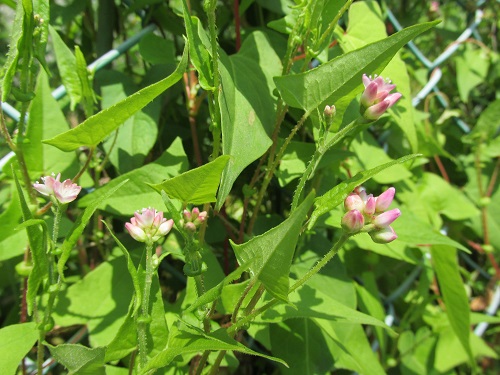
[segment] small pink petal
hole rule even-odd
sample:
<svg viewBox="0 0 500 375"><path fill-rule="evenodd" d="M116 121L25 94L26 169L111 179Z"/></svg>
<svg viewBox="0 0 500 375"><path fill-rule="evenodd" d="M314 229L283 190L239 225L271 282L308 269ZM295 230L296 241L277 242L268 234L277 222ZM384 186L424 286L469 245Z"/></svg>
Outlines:
<svg viewBox="0 0 500 375"><path fill-rule="evenodd" d="M385 99L385 101L389 101L389 107L393 106L402 96L402 94L400 93L395 93L388 95Z"/></svg>
<svg viewBox="0 0 500 375"><path fill-rule="evenodd" d="M390 105L390 101L389 100L385 100L371 106L366 109L363 115L366 119L371 120L376 120L388 109Z"/></svg>
<svg viewBox="0 0 500 375"><path fill-rule="evenodd" d="M355 193L351 193L344 201L344 207L346 212L355 209L361 212L364 211L365 205L365 204L361 196Z"/></svg>
<svg viewBox="0 0 500 375"><path fill-rule="evenodd" d="M397 208L392 210L379 214L381 215L376 216L373 222L374 225L379 228L383 228L388 226L393 222L401 215L401 211Z"/></svg>
<svg viewBox="0 0 500 375"><path fill-rule="evenodd" d="M370 194L367 199L364 211L364 214L369 215L373 215L375 212L376 202L374 197Z"/></svg>
<svg viewBox="0 0 500 375"><path fill-rule="evenodd" d="M390 205L392 202L394 198L395 192L395 188L391 187L381 194L376 199L376 212L382 212L386 210Z"/></svg>
<svg viewBox="0 0 500 375"><path fill-rule="evenodd" d="M131 236L136 240L140 242L145 242L147 238L146 234L145 233L140 227L136 226L131 223L127 223L126 222L125 227Z"/></svg>
<svg viewBox="0 0 500 375"><path fill-rule="evenodd" d="M74 201L77 197L81 190L81 186L79 186L71 181L69 178L64 181L60 182L56 179L53 184L55 196L59 202L65 204Z"/></svg>

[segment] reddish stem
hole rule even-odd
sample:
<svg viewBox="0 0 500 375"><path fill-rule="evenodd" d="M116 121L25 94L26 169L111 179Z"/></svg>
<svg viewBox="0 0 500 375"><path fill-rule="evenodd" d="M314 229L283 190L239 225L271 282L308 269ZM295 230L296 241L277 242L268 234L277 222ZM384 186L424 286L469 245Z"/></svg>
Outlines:
<svg viewBox="0 0 500 375"><path fill-rule="evenodd" d="M450 180L445 168L441 161L439 156L438 155L434 155L434 157L433 157L443 178L449 183L450 183Z"/></svg>

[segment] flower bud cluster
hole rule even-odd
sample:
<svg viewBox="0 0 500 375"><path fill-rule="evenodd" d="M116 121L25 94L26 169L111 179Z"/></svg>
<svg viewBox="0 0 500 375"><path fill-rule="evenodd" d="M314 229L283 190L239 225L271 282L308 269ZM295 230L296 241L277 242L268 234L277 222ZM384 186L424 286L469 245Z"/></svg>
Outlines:
<svg viewBox="0 0 500 375"><path fill-rule="evenodd" d="M190 211L186 209L183 212L183 224L185 229L191 232L195 232L200 225L208 218L208 213L205 211L200 212L200 211L196 206Z"/></svg>
<svg viewBox="0 0 500 375"><path fill-rule="evenodd" d="M157 211L153 208L143 208L140 212L136 211L128 223L125 224L125 227L131 236L136 240L140 242L156 242L162 237L167 235L173 227L173 219L167 220L163 217L163 212Z"/></svg>
<svg viewBox="0 0 500 375"><path fill-rule="evenodd" d="M384 80L384 78L375 75L373 79L365 74L364 73L362 78L365 89L361 97L361 101L360 112L362 116L368 120L377 120L386 110L392 106L401 98L402 94L397 92L390 94L391 91L396 88L396 85L392 84L390 80Z"/></svg>
<svg viewBox="0 0 500 375"><path fill-rule="evenodd" d="M367 195L365 189L359 189L359 192L350 194L344 201L344 207L346 212L343 217L341 224L344 231L351 234L355 234L361 232L368 232L374 242L379 243L388 243L396 239L397 236L390 224L396 220L401 214L398 208L386 211L392 202L395 194L395 188L391 187L376 198L372 194Z"/></svg>
<svg viewBox="0 0 500 375"><path fill-rule="evenodd" d="M67 179L62 182L60 180L61 175L60 172L55 178L52 176L41 177L43 183L36 182L33 186L40 194L51 197L56 199L58 203L62 204L66 204L75 200L82 188L73 182L69 179Z"/></svg>

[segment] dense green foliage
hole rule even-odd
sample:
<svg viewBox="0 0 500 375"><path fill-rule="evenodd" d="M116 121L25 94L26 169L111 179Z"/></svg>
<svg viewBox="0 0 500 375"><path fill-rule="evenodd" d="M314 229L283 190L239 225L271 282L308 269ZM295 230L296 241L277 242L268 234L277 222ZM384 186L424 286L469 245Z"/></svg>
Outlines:
<svg viewBox="0 0 500 375"><path fill-rule="evenodd" d="M284 0L99 0L0 0L1 125L0 218L0 373L5 374L33 374L49 367L52 374L344 374L498 374L500 277L500 125L500 73L497 48L499 2L444 3L420 1ZM393 16L406 26L398 32Z"/></svg>

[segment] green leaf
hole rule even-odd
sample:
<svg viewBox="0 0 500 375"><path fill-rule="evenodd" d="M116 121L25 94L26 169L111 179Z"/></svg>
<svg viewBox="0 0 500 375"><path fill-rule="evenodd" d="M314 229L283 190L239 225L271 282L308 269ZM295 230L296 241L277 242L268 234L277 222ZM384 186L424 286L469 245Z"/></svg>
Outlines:
<svg viewBox="0 0 500 375"><path fill-rule="evenodd" d="M344 52L349 52L362 47L369 43L387 38L386 25L379 6L377 2L373 1L354 2L349 9L349 25L345 33L340 40L340 44ZM397 85L396 91L403 95L395 107L391 108L391 117L406 135L413 151L416 152L418 148L418 141L414 121L412 98L412 94L410 86L410 79L407 71L405 62L401 59L400 54L396 53L394 57L379 74L385 78L390 78L392 82ZM368 76L376 73L371 71L364 71ZM354 96L350 97L351 101Z"/></svg>
<svg viewBox="0 0 500 375"><path fill-rule="evenodd" d="M68 130L69 127L57 101L52 97L47 75L44 71L41 71L38 77L37 86L35 91L36 95L31 104L28 118L26 138L30 141L23 145L24 157L31 177L35 179L55 173L61 173L63 176L67 174L76 174L79 167L77 162L75 152L69 154L51 146L41 143L42 139L49 138Z"/></svg>
<svg viewBox="0 0 500 375"><path fill-rule="evenodd" d="M245 264L253 259L255 259L250 268L252 275L262 282L268 292L277 298L283 301L288 301L290 267L298 238L300 234L302 225L312 204L314 197L314 193L311 193L283 223L261 235L255 237L243 244L238 245L231 241L231 245L240 264Z"/></svg>
<svg viewBox="0 0 500 375"><path fill-rule="evenodd" d="M460 98L464 103L468 102L470 92L477 86L486 81L490 63L487 52L483 49L476 46L471 43L465 43L455 58L456 68L456 81L458 88ZM473 60L474 64L470 64Z"/></svg>
<svg viewBox="0 0 500 375"><path fill-rule="evenodd" d="M361 77L363 73L369 72L373 74L380 73L402 46L418 35L436 25L439 22L430 22L409 27L389 37L338 57L329 62L307 72L299 74L279 77L274 78L276 85L284 101L292 107L301 108L310 113L317 107L335 103L343 97L353 92L360 92L363 87Z"/></svg>
<svg viewBox="0 0 500 375"><path fill-rule="evenodd" d="M359 172L357 171L370 169L391 161L392 160L369 132L363 132L358 134L351 144L350 149L356 156L351 172L353 174ZM380 184L391 184L395 182L405 180L411 178L412 174L404 165L395 165L391 168L383 171L373 177L374 181Z"/></svg>
<svg viewBox="0 0 500 375"><path fill-rule="evenodd" d="M221 111L222 145L224 155L232 155L228 165L224 171L220 189L218 194L216 208L218 209L222 206L236 179L247 166L265 153L272 143L269 136L273 130L275 122L275 98L272 93L274 89L273 76L281 74L281 65L280 60L266 36L261 32L254 32L247 37L238 53L229 57L221 53L220 68L222 90L219 95Z"/></svg>
<svg viewBox="0 0 500 375"><path fill-rule="evenodd" d="M367 338L366 333L361 325L353 324L346 324L342 322L333 322L325 320L315 320L325 333L329 335L334 341L335 345L331 350L334 355L336 368L349 369L357 372L361 374L378 375L385 375L386 373L380 363L379 359L373 351Z"/></svg>
<svg viewBox="0 0 500 375"><path fill-rule="evenodd" d="M452 373L453 369L460 365L468 362L469 358L460 341L450 326L440 330L438 339L436 345L434 346L435 350L432 354L435 359L432 369L438 371L442 374L448 373ZM471 334L470 337L470 346L476 359L487 357L498 360L498 352L489 346L481 337ZM449 353L453 353L452 357Z"/></svg>
<svg viewBox="0 0 500 375"><path fill-rule="evenodd" d="M452 328L466 352L469 358L471 366L475 367L475 359L470 344L470 314L468 300L460 273L458 264L456 251L453 247L442 245L436 245L431 247L431 253L433 262L433 266L436 272L440 288L446 308L446 312Z"/></svg>
<svg viewBox="0 0 500 375"><path fill-rule="evenodd" d="M14 76L16 72L18 60L25 47L29 48L26 44L26 34L31 33L32 32L31 27L24 22L32 16L32 11L26 15L22 0L17 2L16 11L9 43L9 50L6 61L1 72L3 76L2 89L2 101L6 101L11 90Z"/></svg>
<svg viewBox="0 0 500 375"><path fill-rule="evenodd" d="M410 374L414 373L421 374L425 374L432 373L435 363L430 363L429 359L435 356L434 351L436 344L437 337L430 330L428 326L422 326L415 334L408 330L401 333L397 343L399 352L401 353L400 358L401 362L400 367L402 374ZM447 354L445 357L453 357ZM451 351L447 351L449 354Z"/></svg>
<svg viewBox="0 0 500 375"><path fill-rule="evenodd" d="M176 176L188 168L188 163L186 155L183 149L181 138L176 138L170 147L154 162L124 174L110 181L109 183L84 197L78 201L78 207L85 207L90 205L119 184L128 179L129 181L126 186L112 194L107 200L100 203L98 208L118 215L129 216L139 209L146 207L153 207L164 212L165 207L157 193L150 188L147 184L169 177Z"/></svg>
<svg viewBox="0 0 500 375"><path fill-rule="evenodd" d="M341 204L344 200L355 188L380 172L394 165L406 162L420 156L419 154L411 154L392 161L371 169L361 172L360 172L353 177L340 183L322 196L317 198L314 203L315 207L310 219L308 226L309 230L312 228L320 216L330 211L337 206Z"/></svg>
<svg viewBox="0 0 500 375"><path fill-rule="evenodd" d="M112 341L108 344L105 356L105 362L110 362L119 360L123 358L129 354L137 349L137 327L135 323L135 319L132 315L132 309L130 309L126 317Z"/></svg>
<svg viewBox="0 0 500 375"><path fill-rule="evenodd" d="M500 117L500 99L497 99L489 104L487 108L483 110L478 120L476 125L470 133L463 138L467 141L470 141L474 139L478 139L484 142L490 142L494 137L497 131L498 127L498 120Z"/></svg>
<svg viewBox="0 0 500 375"><path fill-rule="evenodd" d="M144 165L144 161L156 142L158 134L158 122L162 103L156 98L144 108L136 113L124 122L124 124L107 138L103 143L103 147L106 152L110 162L114 165L120 175L138 168ZM135 84L133 77L117 71L100 71L96 80L100 83L101 101L101 108L105 109L125 99L129 94L137 91L139 86ZM143 79L146 81L147 77Z"/></svg>
<svg viewBox="0 0 500 375"><path fill-rule="evenodd" d="M78 218L70 231L66 237L61 247L62 252L58 262L57 267L60 277L64 278L64 273L65 265L70 256L71 252L79 239L90 219L101 203L103 202L128 181L129 180L125 180L119 184L100 196L99 198L92 202Z"/></svg>
<svg viewBox="0 0 500 375"><path fill-rule="evenodd" d="M121 125L136 112L143 108L151 101L181 79L187 65L187 53L185 50L183 56L176 70L168 77L139 91L113 106L104 110L89 118L75 128L43 142L54 146L64 151L71 151L83 146L92 147L96 146Z"/></svg>
<svg viewBox="0 0 500 375"><path fill-rule="evenodd" d="M213 69L211 64L212 58L210 54L211 48L210 43L206 34L201 25L200 20L196 17L191 17L186 1L187 0L182 0L182 5L183 15L187 37L189 44L189 53L191 62L198 73L199 81L202 88L208 91L214 91L213 73Z"/></svg>
<svg viewBox="0 0 500 375"><path fill-rule="evenodd" d="M101 221L106 227L125 257L127 265L127 268L131 277L134 286L135 296L136 299L134 303L134 307L132 315L135 315L140 307L142 302L142 294L140 285L137 271L128 251L125 247L114 234L105 221Z"/></svg>
<svg viewBox="0 0 500 375"><path fill-rule="evenodd" d="M376 278L373 272L365 272L361 275L364 287L357 283L355 284L359 300L360 310L373 317L382 321L386 318L386 313L380 297L380 292L378 288ZM379 327L375 327L375 336L378 341L380 348L380 352L384 358L387 347L387 339L383 330Z"/></svg>
<svg viewBox="0 0 500 375"><path fill-rule="evenodd" d="M28 279L28 289L26 298L28 310L28 314L31 315L32 313L38 291L45 277L48 275L49 269L46 253L46 249L42 230L37 226L28 226L26 229L32 257L33 268ZM23 214L23 221L33 220L33 216L27 204L20 184L14 170L14 165L11 165L12 169Z"/></svg>
<svg viewBox="0 0 500 375"><path fill-rule="evenodd" d="M20 363L38 339L39 333L34 322L29 323L15 324L0 329L0 353L3 353L0 357L0 367L2 370L2 374L9 375L13 375L17 374L17 369Z"/></svg>
<svg viewBox="0 0 500 375"><path fill-rule="evenodd" d="M154 189L160 193L163 191L172 198L178 199L185 203L200 204L216 201L216 194L220 181L222 172L231 157L224 155L219 157L211 162L199 167L167 180L159 184L148 184Z"/></svg>
<svg viewBox="0 0 500 375"><path fill-rule="evenodd" d="M424 222L412 213L411 209L407 209L406 207L401 207L402 215L391 225L397 234L398 236L398 241L400 241L413 246L430 245L446 245L458 248L470 254L470 252L466 247L449 237L442 234L438 231L433 229L431 225L427 222Z"/></svg>
<svg viewBox="0 0 500 375"><path fill-rule="evenodd" d="M77 374L80 375L105 375L106 373L104 365L104 361L106 348L102 347L93 348L89 348L79 344L62 344L55 346L47 345L54 359L69 370L69 375Z"/></svg>
<svg viewBox="0 0 500 375"><path fill-rule="evenodd" d="M0 215L0 228L3 228L0 232L0 262L14 257L24 253L26 244L28 240L26 231L14 231L15 227L22 221L22 213L18 191L13 183L11 186L11 194L8 198L10 202L6 209Z"/></svg>
<svg viewBox="0 0 500 375"><path fill-rule="evenodd" d="M140 40L139 45L139 50L143 58L148 62L154 64L167 64L172 63L175 59L175 48L173 40L168 40L154 34L147 34ZM158 53L159 50L162 53ZM191 42L190 45L191 48Z"/></svg>
<svg viewBox="0 0 500 375"><path fill-rule="evenodd" d="M236 351L251 355L255 355L281 363L287 366L285 362L280 359L262 354L254 351L244 346L244 345L229 337L224 329L220 329L214 332L207 334L200 330L189 328L179 329L177 325L173 325L168 342L167 347L149 361L147 365L140 374L147 374L151 370L164 367L170 364L177 356L186 354L197 353L207 350L218 351L222 350L231 351Z"/></svg>
<svg viewBox="0 0 500 375"><path fill-rule="evenodd" d="M73 110L82 98L82 88L76 67L76 58L61 38L56 30L51 26L49 26L49 31L52 39L52 43L54 48L54 52L56 56L56 61L63 85L64 85L70 99L70 109Z"/></svg>
<svg viewBox="0 0 500 375"><path fill-rule="evenodd" d="M243 273L248 270L256 258L250 260L250 262L241 265L235 270L228 275L218 284L212 288L208 290L202 295L191 305L185 310L185 314L191 312L198 308L207 304L214 301L220 297L222 293L225 286L230 285L234 281L240 278Z"/></svg>
<svg viewBox="0 0 500 375"><path fill-rule="evenodd" d="M282 358L289 364L290 368L279 366L279 374L290 375L304 375L329 374L334 364L334 360L327 342L330 338L324 334L315 322L309 319L294 319L288 321L270 325L270 336L272 349L272 353L280 358Z"/></svg>
<svg viewBox="0 0 500 375"><path fill-rule="evenodd" d="M80 325L87 325L89 332L89 342L92 347L106 346L113 340L124 320L131 302L134 288L130 277L127 271L126 261L119 251L115 251L112 255L120 255L119 257L103 263L90 272L82 279L71 285L65 290L61 291L54 310L53 317L57 325L61 326Z"/></svg>
<svg viewBox="0 0 500 375"><path fill-rule="evenodd" d="M257 321L277 323L284 320L299 318L311 318L342 322L344 324L366 324L381 327L392 333L394 332L382 321L376 318L353 309L336 300L329 295L319 291L307 285L304 286L289 295L289 302L294 305L281 303L269 309L256 319Z"/></svg>

